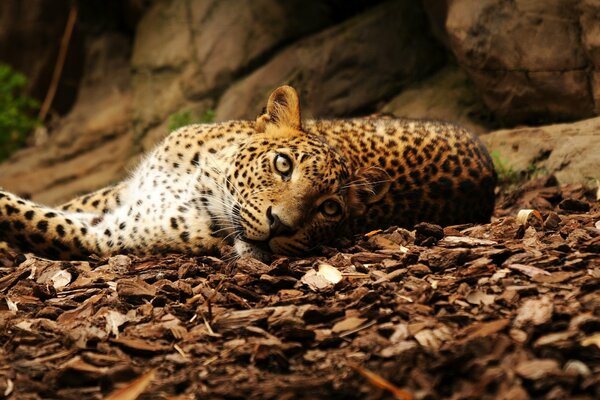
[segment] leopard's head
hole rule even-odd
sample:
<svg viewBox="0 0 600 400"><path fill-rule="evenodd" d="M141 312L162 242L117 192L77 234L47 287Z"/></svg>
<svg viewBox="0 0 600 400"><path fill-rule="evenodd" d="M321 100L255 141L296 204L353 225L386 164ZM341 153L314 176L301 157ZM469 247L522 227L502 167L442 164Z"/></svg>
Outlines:
<svg viewBox="0 0 600 400"><path fill-rule="evenodd" d="M318 136L310 134L302 129L298 94L292 87L284 86L275 90L270 96L265 111L255 122L256 133L242 143L228 174L227 185L236 202L231 213L232 223L236 228L235 250L239 254L265 258L270 253L292 255L301 254L318 245L334 238L347 219L356 217L365 212L369 205L381 199L390 187L389 177L382 169L374 168L352 170L345 157Z"/></svg>

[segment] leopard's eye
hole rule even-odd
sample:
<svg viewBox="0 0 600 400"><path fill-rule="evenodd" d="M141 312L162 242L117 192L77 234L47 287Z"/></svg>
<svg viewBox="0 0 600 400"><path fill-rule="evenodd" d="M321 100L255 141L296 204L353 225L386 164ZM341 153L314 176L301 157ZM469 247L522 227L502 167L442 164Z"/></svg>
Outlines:
<svg viewBox="0 0 600 400"><path fill-rule="evenodd" d="M276 154L274 161L274 166L276 171L282 175L286 177L290 176L292 172L293 166L291 159L287 156L282 154Z"/></svg>
<svg viewBox="0 0 600 400"><path fill-rule="evenodd" d="M340 213L341 215L342 208L339 202L331 199L327 200L322 203L320 208L322 213L330 217L334 217L339 215Z"/></svg>

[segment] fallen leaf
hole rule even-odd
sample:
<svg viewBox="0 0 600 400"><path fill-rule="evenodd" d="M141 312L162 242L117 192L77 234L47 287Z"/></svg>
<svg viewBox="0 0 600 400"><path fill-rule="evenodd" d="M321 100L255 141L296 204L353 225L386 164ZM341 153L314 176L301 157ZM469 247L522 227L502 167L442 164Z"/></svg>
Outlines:
<svg viewBox="0 0 600 400"><path fill-rule="evenodd" d="M18 311L18 308L17 303L13 302L10 298L6 297L5 300L7 304L8 309L11 311Z"/></svg>
<svg viewBox="0 0 600 400"><path fill-rule="evenodd" d="M560 369L559 364L556 360L552 359L535 359L522 362L516 365L515 370L517 374L524 378L531 380L538 380L545 377L551 375L560 374Z"/></svg>
<svg viewBox="0 0 600 400"><path fill-rule="evenodd" d="M530 209L521 209L518 213L516 218L516 222L520 225L526 227L530 226L537 227L541 227L543 224L543 218L540 212L536 210Z"/></svg>
<svg viewBox="0 0 600 400"><path fill-rule="evenodd" d="M487 246L491 246L496 245L499 243L491 240L475 238L466 236L447 236L442 239L438 241L438 245L448 247L464 247Z"/></svg>
<svg viewBox="0 0 600 400"><path fill-rule="evenodd" d="M128 383L124 386L114 391L106 397L106 400L135 400L143 393L154 378L155 374L155 368L142 375L136 379Z"/></svg>
<svg viewBox="0 0 600 400"><path fill-rule="evenodd" d="M3 393L4 396L7 397L13 392L14 388L14 383L12 379L8 378L6 378L6 387Z"/></svg>
<svg viewBox="0 0 600 400"><path fill-rule="evenodd" d="M351 317L350 317L338 322L332 327L331 331L334 333L341 333L346 331L350 331L357 328L367 321L367 318Z"/></svg>
<svg viewBox="0 0 600 400"><path fill-rule="evenodd" d="M477 305L489 305L494 303L495 299L495 295L489 295L479 290L476 290L469 293L465 298L470 304Z"/></svg>
<svg viewBox="0 0 600 400"><path fill-rule="evenodd" d="M72 276L68 271L64 270L58 270L51 278L51 279L53 287L57 290L61 289L66 286L71 282Z"/></svg>
<svg viewBox="0 0 600 400"><path fill-rule="evenodd" d="M343 277L342 273L336 268L329 264L322 263L318 265L318 270L311 269L302 276L301 281L314 291L322 291L331 288L341 281Z"/></svg>
<svg viewBox="0 0 600 400"><path fill-rule="evenodd" d="M348 365L357 372L364 377L373 385L381 389L387 390L389 392L398 400L412 400L413 396L408 392L404 390L399 388L384 378L377 374L354 363L348 362Z"/></svg>
<svg viewBox="0 0 600 400"><path fill-rule="evenodd" d="M118 338L119 334L119 327L129 320L125 315L113 310L109 310L109 311L103 314L106 320L106 330L116 337Z"/></svg>
<svg viewBox="0 0 600 400"><path fill-rule="evenodd" d="M63 363L60 367L61 370L68 369L76 371L80 373L90 373L103 375L110 369L107 367L98 367L87 362L82 359L81 356L76 356Z"/></svg>
<svg viewBox="0 0 600 400"><path fill-rule="evenodd" d="M441 345L451 339L452 337L448 328L444 326L440 328L434 329L424 329L415 334L414 335L415 340L422 346L429 349L434 351L439 349Z"/></svg>
<svg viewBox="0 0 600 400"><path fill-rule="evenodd" d="M329 281L334 284L336 284L342 280L342 275L340 271L336 268L329 264L321 263L318 267L318 273L324 277Z"/></svg>
<svg viewBox="0 0 600 400"><path fill-rule="evenodd" d="M590 376L592 372L586 364L581 361L577 360L569 360L564 367L564 371L573 375L578 375L584 377Z"/></svg>
<svg viewBox="0 0 600 400"><path fill-rule="evenodd" d="M509 264L507 267L514 270L518 271L530 277L535 277L539 275L548 275L549 277L550 273L549 272L544 270L537 267L532 266L523 264L518 264L514 263L516 264Z"/></svg>
<svg viewBox="0 0 600 400"><path fill-rule="evenodd" d="M553 315L554 307L552 300L547 295L538 299L529 299L524 302L517 312L517 315L514 321L514 325L517 327L528 325L533 325L535 326L543 324L549 321Z"/></svg>
<svg viewBox="0 0 600 400"><path fill-rule="evenodd" d="M112 341L119 344L125 347L134 350L151 353L168 351L171 346L158 344L157 343L135 338L130 338L120 337Z"/></svg>
<svg viewBox="0 0 600 400"><path fill-rule="evenodd" d="M482 323L476 323L471 325L466 328L463 332L467 334L464 340L467 341L471 340L475 338L484 337L494 334L502 330L508 326L510 321L507 319L499 319L493 321Z"/></svg>
<svg viewBox="0 0 600 400"><path fill-rule="evenodd" d="M582 346L587 346L596 345L599 349L600 347L600 333L593 335L582 339L580 342Z"/></svg>

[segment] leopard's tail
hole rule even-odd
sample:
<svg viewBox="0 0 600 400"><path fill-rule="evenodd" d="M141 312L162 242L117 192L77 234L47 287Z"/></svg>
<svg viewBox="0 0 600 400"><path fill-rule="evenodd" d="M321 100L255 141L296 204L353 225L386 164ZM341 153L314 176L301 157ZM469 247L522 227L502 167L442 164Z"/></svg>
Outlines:
<svg viewBox="0 0 600 400"><path fill-rule="evenodd" d="M74 214L43 206L21 198L9 192L0 191L0 241L5 241L9 244L17 247L21 250L35 253L40 256L55 259L82 259L98 251L98 241L92 229L90 229L91 218L85 218L83 213L80 217Z"/></svg>

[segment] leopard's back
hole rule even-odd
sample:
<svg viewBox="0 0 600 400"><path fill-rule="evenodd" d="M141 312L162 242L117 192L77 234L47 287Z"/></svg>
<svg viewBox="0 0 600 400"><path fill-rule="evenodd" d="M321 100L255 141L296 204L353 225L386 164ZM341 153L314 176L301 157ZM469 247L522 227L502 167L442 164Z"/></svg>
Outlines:
<svg viewBox="0 0 600 400"><path fill-rule="evenodd" d="M494 208L496 175L490 155L478 137L461 127L446 122L387 118L358 118L345 120L329 120L310 123L307 128L320 134L342 152L354 169L374 167L384 169L393 182L385 198L372 206L363 217L349 222L355 232L392 225L408 227L423 221L437 223L444 226L471 222L476 223L489 221Z"/></svg>

